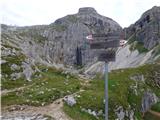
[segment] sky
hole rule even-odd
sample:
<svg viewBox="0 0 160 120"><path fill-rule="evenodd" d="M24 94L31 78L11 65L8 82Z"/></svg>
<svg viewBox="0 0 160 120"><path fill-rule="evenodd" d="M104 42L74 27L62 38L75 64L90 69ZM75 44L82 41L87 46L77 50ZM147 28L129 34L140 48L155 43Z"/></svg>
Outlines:
<svg viewBox="0 0 160 120"><path fill-rule="evenodd" d="M154 6L160 6L160 0L0 0L0 14L1 18L0 19L0 23L11 25L24 26L35 25L48 24L52 23L57 19L65 16L69 14L73 14L77 13L79 8L84 7L91 7L95 8L98 13L104 16L109 17L116 21L117 22L123 27L127 27L131 24L135 23L141 16L145 11L153 7Z"/></svg>

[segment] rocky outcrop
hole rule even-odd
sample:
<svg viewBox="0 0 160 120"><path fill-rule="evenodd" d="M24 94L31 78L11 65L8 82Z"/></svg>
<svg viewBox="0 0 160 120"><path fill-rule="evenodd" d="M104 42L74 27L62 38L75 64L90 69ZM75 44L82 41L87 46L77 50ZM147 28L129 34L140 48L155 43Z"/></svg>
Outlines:
<svg viewBox="0 0 160 120"><path fill-rule="evenodd" d="M117 116L117 119L115 120L125 120L125 119L130 120L134 120L134 110L128 109L130 110L125 110L122 106L118 106L114 111L116 116ZM127 119L127 118L128 118L129 119Z"/></svg>
<svg viewBox="0 0 160 120"><path fill-rule="evenodd" d="M150 92L145 92L143 98L142 99L141 108L141 112L144 113L148 111L151 107L152 105L156 104L159 100L159 99L154 93Z"/></svg>
<svg viewBox="0 0 160 120"><path fill-rule="evenodd" d="M145 48L149 49L149 50L156 46L156 45L160 43L160 7L158 6L154 6L154 7L147 11L142 15L140 19L133 24L127 28L124 29L125 32L126 30L126 37L129 38L131 37L129 36L134 36L134 40L139 41L137 42L143 43ZM133 39L132 40L133 42Z"/></svg>
<svg viewBox="0 0 160 120"><path fill-rule="evenodd" d="M66 96L64 99L64 100L68 105L72 107L72 106L76 104L76 101L74 97L72 96Z"/></svg>
<svg viewBox="0 0 160 120"><path fill-rule="evenodd" d="M89 42L85 37L90 34L93 33L107 33L113 31L121 31L121 28L116 22L109 18L100 15L92 8L87 8L80 8L78 14L70 15L67 16L57 20L53 23L50 25L53 26L57 29L56 27L60 27L59 26L65 30L60 32L55 31L55 33L51 33L51 31L48 36L49 40L53 40L56 47L57 47L57 51L56 49L55 52L58 51L55 56L54 59L56 59L55 61L61 62L67 64L72 65L76 64L77 65L85 65L92 62L94 59L94 55L95 51L91 51L90 49ZM58 54L59 58L56 58ZM52 37L52 38L50 37L51 35ZM76 59L79 58L79 60Z"/></svg>

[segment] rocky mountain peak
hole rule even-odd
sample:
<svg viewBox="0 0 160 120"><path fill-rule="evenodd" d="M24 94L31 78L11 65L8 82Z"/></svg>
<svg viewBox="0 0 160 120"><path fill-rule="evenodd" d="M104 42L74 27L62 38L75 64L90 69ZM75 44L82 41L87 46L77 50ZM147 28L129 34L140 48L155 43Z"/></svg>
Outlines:
<svg viewBox="0 0 160 120"><path fill-rule="evenodd" d="M159 6L154 6L153 5L152 10L159 10Z"/></svg>
<svg viewBox="0 0 160 120"><path fill-rule="evenodd" d="M149 17L153 20L159 20L160 8L159 6L155 6L153 7L144 13L141 17L142 19L147 16L151 16Z"/></svg>
<svg viewBox="0 0 160 120"><path fill-rule="evenodd" d="M158 44L160 43L160 7L158 6L154 6L143 14L142 15L139 20L138 20L132 25L126 29L128 38L131 36L134 36L134 40L140 42L138 43L144 44L144 47L149 50L153 48Z"/></svg>
<svg viewBox="0 0 160 120"><path fill-rule="evenodd" d="M96 61L95 51L90 50L90 47L89 42L86 38L86 36L92 33L96 34L101 33L115 32L117 31L121 32L122 30L121 26L118 23L111 19L107 17L101 15L97 13L95 9L90 7L83 7L85 8L80 8L78 13L76 14L68 15L58 19L55 22L45 26L36 26L24 27L22 28L18 27L15 31L18 37L18 39L14 33L8 33L7 31L3 34L8 34L2 38L4 43L10 38L6 36L15 36L15 38L10 40L18 41L20 38L19 46L25 54L27 56L31 57L31 59L34 59L47 62L51 64L62 64L74 66L86 66Z"/></svg>
<svg viewBox="0 0 160 120"><path fill-rule="evenodd" d="M96 13L97 15L97 12L94 8L90 7L82 7L84 8L80 8L78 14L95 14Z"/></svg>

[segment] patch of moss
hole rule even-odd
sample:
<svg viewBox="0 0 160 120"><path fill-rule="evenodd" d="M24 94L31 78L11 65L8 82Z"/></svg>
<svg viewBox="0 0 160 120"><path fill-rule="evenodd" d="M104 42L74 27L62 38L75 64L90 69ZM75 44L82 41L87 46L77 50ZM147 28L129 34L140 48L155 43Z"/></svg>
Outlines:
<svg viewBox="0 0 160 120"><path fill-rule="evenodd" d="M160 102L159 102L155 104L154 104L151 109L154 111L159 112L160 112Z"/></svg>
<svg viewBox="0 0 160 120"><path fill-rule="evenodd" d="M132 51L137 50L138 50L139 53L144 53L149 51L149 50L145 48L143 43L142 42L138 42L136 41L132 43L129 49Z"/></svg>

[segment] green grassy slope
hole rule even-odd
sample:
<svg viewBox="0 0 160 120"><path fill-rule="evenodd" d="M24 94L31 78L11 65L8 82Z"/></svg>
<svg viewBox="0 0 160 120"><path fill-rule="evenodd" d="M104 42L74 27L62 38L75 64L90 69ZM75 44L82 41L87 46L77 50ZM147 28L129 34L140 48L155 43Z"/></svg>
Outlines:
<svg viewBox="0 0 160 120"><path fill-rule="evenodd" d="M145 91L150 90L160 97L160 90L159 88L155 86L154 81L152 77L155 72L159 72L160 74L160 64L152 64L150 65L146 65L136 68L120 70L116 70L110 73L109 76L109 120L113 120L117 117L116 116L114 111L117 106L123 106L124 109L130 111L130 105L132 110L134 107L135 116L138 120L142 119L140 110L142 97ZM65 104L64 109L65 112L71 117L76 120L96 120L96 118L83 111L82 108L89 109L90 109L97 112L101 110L104 112L104 105L103 101L104 97L104 80L101 78L94 78L96 79L90 82L90 86L85 89L87 90L79 94L82 97L78 98L75 99L77 99L77 103L78 104L73 107L69 107L69 106ZM131 76L135 76L137 75L143 75L145 80L145 82L141 81L142 80L135 81L131 79ZM160 109L158 104L155 108L153 105L153 109L158 111ZM102 120L103 116L101 115L97 117L99 118L98 119ZM151 115L147 115L150 117L150 120L154 120ZM132 88L137 85L136 91ZM126 120L130 118L125 117ZM137 90L137 95L136 93Z"/></svg>
<svg viewBox="0 0 160 120"><path fill-rule="evenodd" d="M64 111L72 118L76 120L97 120L95 119L103 120L103 114L101 113L97 118L83 111L89 109L96 112L104 112L104 81L102 76L98 76L82 87L81 82L77 77L68 74L64 74L62 71L52 68L40 65L36 65L41 72L36 72L32 77L32 82L26 82L23 77L21 80L15 80L15 81L8 79L2 79L2 88L9 89L20 87L25 85L25 88L17 91L11 92L2 96L2 107L10 105L21 104L19 105L25 104L27 105L42 106L50 103L57 99L76 92L80 90L80 89L84 89L85 91L78 93L80 97L76 97L77 104L71 108L66 104L64 104ZM155 75L157 72L160 73L160 62L158 61L154 64L150 64L142 66L135 68L115 70L109 73L109 120L113 120L117 117L114 110L119 106L122 106L124 110L128 110L129 111L134 108L135 117L139 120L142 120L140 109L141 105L141 100L143 95L145 91L149 90L155 93L160 98L160 88L156 85L155 80L157 79ZM13 56L11 62L8 56L6 61L10 61L4 65L5 67L2 66L2 73L9 74L14 72L10 70L10 67L7 67L8 63L14 62L16 64L21 63L21 59L15 59ZM158 103L152 106L152 110L159 112L160 108ZM143 76L145 81L140 79L134 80L131 78L135 76ZM154 120L154 117L150 114L146 114L146 120L150 117L150 120ZM129 118L125 117L126 120ZM22 59L23 61L23 56Z"/></svg>
<svg viewBox="0 0 160 120"><path fill-rule="evenodd" d="M43 105L48 104L59 98L61 98L66 95L74 93L80 89L80 84L79 80L75 77L68 74L63 74L62 71L58 71L53 68L47 68L43 66L40 66L39 69L44 72L36 73L38 76L42 76L39 78L33 78L33 82L28 87L27 85L24 89L11 92L2 96L2 107L5 106L17 104L25 104L30 105L39 106ZM4 84L7 85L9 84ZM7 87L6 85L5 87ZM3 82L2 83L3 85Z"/></svg>

